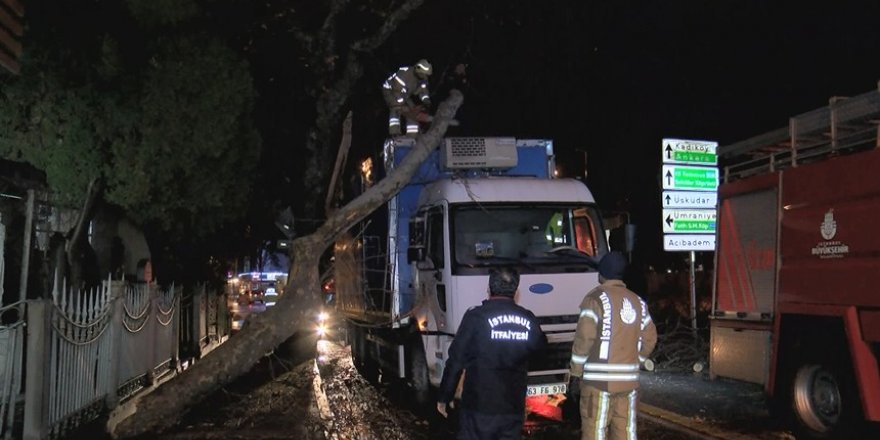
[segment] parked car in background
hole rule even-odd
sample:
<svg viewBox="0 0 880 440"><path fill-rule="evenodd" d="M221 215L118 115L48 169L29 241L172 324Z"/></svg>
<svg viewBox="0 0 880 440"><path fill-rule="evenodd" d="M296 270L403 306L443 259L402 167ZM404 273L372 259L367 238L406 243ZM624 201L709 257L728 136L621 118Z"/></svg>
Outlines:
<svg viewBox="0 0 880 440"><path fill-rule="evenodd" d="M245 272L227 280L230 286L228 302L230 311L232 315L232 329L236 331L243 328L248 318L255 313L259 313L274 305L283 293L287 278L287 274L280 272Z"/></svg>
<svg viewBox="0 0 880 440"><path fill-rule="evenodd" d="M237 286L237 291L239 303L248 305L257 303L262 304L269 302L273 303L283 291L283 286L286 282L286 274L279 272L249 272L239 274L236 281L232 283ZM285 283L280 283L281 280L285 280Z"/></svg>

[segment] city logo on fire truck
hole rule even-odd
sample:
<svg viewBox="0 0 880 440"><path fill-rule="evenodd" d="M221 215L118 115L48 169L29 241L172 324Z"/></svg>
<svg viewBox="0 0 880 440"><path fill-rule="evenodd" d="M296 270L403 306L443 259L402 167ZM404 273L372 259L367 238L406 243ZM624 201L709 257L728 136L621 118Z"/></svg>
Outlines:
<svg viewBox="0 0 880 440"><path fill-rule="evenodd" d="M824 220L821 225L820 230L822 237L826 240L831 240L835 236L836 232L836 222L833 216L833 207L825 215Z"/></svg>
<svg viewBox="0 0 880 440"><path fill-rule="evenodd" d="M811 249L811 254L822 259L833 258L841 258L849 253L849 246L838 240L830 240L836 236L837 228L837 224L833 216L833 209L829 209L825 214L824 219L820 226L820 234L825 241L819 242L816 246Z"/></svg>

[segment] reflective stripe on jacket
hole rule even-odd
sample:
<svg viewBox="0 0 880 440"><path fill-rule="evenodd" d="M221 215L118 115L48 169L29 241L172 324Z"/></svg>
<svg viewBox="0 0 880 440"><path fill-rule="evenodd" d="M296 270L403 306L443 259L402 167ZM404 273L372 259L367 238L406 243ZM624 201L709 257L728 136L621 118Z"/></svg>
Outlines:
<svg viewBox="0 0 880 440"><path fill-rule="evenodd" d="M653 351L657 339L656 330L646 305L639 296L627 289L625 284L619 280L608 280L587 294L580 305L581 309L572 350L571 367L571 374L580 377L592 386L612 393L628 391L638 387L639 365Z"/></svg>
<svg viewBox="0 0 880 440"><path fill-rule="evenodd" d="M400 105L412 106L409 96L417 96L420 103L429 99L428 86L427 81L418 79L411 67L402 67L386 79L382 86L386 101L389 106Z"/></svg>

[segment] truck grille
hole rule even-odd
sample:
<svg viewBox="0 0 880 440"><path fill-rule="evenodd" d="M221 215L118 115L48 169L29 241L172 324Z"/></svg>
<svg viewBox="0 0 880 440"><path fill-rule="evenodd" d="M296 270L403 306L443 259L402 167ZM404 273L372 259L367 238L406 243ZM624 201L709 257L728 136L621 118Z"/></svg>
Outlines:
<svg viewBox="0 0 880 440"><path fill-rule="evenodd" d="M543 316L537 317L539 325L565 324L569 324L578 323L579 315L576 314L572 315Z"/></svg>
<svg viewBox="0 0 880 440"><path fill-rule="evenodd" d="M548 343L545 348L533 355L529 361L529 371L533 372L538 371L569 370L573 341L560 342ZM556 316L543 316L537 317L538 323L543 326L565 324L576 324L580 315L558 315ZM563 381L566 377L565 373L554 374L552 378L545 377L541 377L539 382L552 379L554 381ZM554 333L566 333L570 334L574 330L568 330L563 332L547 332L548 337ZM530 376L530 379L538 380L540 378L535 376Z"/></svg>
<svg viewBox="0 0 880 440"><path fill-rule="evenodd" d="M570 363L571 356L572 342L549 343L545 348L534 354L529 360L529 371L537 371L558 370L563 369L568 370Z"/></svg>

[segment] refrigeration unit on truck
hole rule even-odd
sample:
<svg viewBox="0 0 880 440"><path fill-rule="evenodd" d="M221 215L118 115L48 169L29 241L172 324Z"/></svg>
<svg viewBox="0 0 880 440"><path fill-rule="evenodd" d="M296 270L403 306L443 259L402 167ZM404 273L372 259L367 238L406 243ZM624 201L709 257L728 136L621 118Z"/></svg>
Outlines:
<svg viewBox="0 0 880 440"><path fill-rule="evenodd" d="M775 411L789 419L804 437L852 436L854 430L863 429L871 422L880 421L880 245L880 233L876 227L880 218L880 142L877 135L880 118L880 93L874 91L849 98L832 98L828 106L790 118L790 126L718 149L724 178L719 190L716 277L711 325L710 374L763 384Z"/></svg>
<svg viewBox="0 0 880 440"><path fill-rule="evenodd" d="M466 310L486 300L489 269L503 266L514 267L521 272L519 303L535 313L550 344L530 361L527 394L538 399L556 397L566 391L571 347L582 297L597 284L595 261L608 251L600 213L588 188L579 180L554 178L555 162L551 141L489 138L445 138L401 192L335 244L335 271L336 307L346 317L354 362L364 376L373 380L379 375L400 378L410 383L415 401L428 402L430 389L439 385L450 345ZM392 170L413 147L412 141L388 141L383 148L384 170ZM371 181L378 169L364 165L364 181Z"/></svg>

